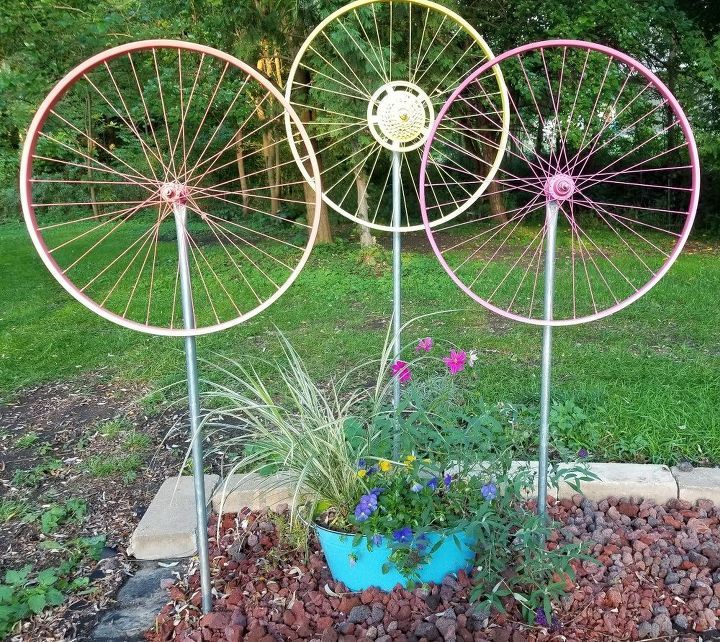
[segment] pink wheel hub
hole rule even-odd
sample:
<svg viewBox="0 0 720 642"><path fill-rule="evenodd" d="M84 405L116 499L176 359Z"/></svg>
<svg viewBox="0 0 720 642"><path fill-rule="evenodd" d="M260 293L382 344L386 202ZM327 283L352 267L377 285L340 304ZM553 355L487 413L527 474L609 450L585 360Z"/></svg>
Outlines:
<svg viewBox="0 0 720 642"><path fill-rule="evenodd" d="M168 182L163 184L160 190L160 195L163 200L169 204L174 205L183 205L187 203L189 193L186 185L178 182Z"/></svg>
<svg viewBox="0 0 720 642"><path fill-rule="evenodd" d="M575 190L575 182L571 176L564 174L558 174L548 179L545 185L545 193L548 199L561 202L569 198Z"/></svg>

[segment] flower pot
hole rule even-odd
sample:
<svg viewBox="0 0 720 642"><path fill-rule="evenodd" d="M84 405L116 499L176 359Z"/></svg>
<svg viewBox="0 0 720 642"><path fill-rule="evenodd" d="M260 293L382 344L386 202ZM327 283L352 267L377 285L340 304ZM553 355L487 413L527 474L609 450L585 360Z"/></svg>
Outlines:
<svg viewBox="0 0 720 642"><path fill-rule="evenodd" d="M364 536L357 545L353 545L354 535L334 531L315 525L318 538L333 578L342 582L352 591L360 591L372 586L389 592L396 584L406 585L409 579L402 575L391 562L388 573L383 573L383 568L393 550L384 542L368 551L368 540ZM418 568L419 581L426 582L440 583L445 576L463 569L470 570L475 555L473 550L476 540L463 532L448 535L441 532L426 533L429 551L442 539L441 544L432 554L425 564Z"/></svg>

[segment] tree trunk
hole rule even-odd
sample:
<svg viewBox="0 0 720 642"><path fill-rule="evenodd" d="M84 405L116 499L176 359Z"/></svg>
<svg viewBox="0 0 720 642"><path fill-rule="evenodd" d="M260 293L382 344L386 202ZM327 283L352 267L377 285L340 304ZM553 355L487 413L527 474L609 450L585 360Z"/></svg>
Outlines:
<svg viewBox="0 0 720 642"><path fill-rule="evenodd" d="M328 213L327 204L322 199L319 214L320 220L316 240L316 244L332 243L333 239ZM304 189L306 204L308 223L313 225L315 213L314 205L315 199L315 193L311 186L304 180ZM300 68L297 75L299 85L308 86L310 82L310 76L307 69ZM312 112L308 109L301 109L299 114L300 120L304 123L312 122ZM307 100L306 92L300 92L299 102L306 104ZM308 162L304 161L305 168L308 174L312 176L312 170ZM322 157L317 154L317 162L321 173L322 171ZM302 149L302 142L299 147Z"/></svg>
<svg viewBox="0 0 720 642"><path fill-rule="evenodd" d="M280 145L280 141L276 141L274 145L274 155L275 171L274 192L275 190L274 198L279 200L281 196L282 175L281 172Z"/></svg>
<svg viewBox="0 0 720 642"><path fill-rule="evenodd" d="M270 199L270 214L277 216L279 209L279 205L277 197L276 169L275 164L275 144L272 132L265 130L263 132L263 156L265 164L268 183L270 189L269 193Z"/></svg>
<svg viewBox="0 0 720 642"><path fill-rule="evenodd" d="M369 221L367 192L368 184L368 175L362 167L355 171L355 181L357 196L357 216L364 221ZM377 242L366 225L359 225L360 235L360 245L364 248L373 246Z"/></svg>
<svg viewBox="0 0 720 642"><path fill-rule="evenodd" d="M327 204L322 199L318 216L319 214L320 219L315 244L333 243L333 239L328 214ZM315 191L307 181L303 181L304 193L306 205L308 224L313 225L315 214ZM309 162L305 159L304 165L309 175L312 175L312 169ZM321 168L321 159L317 158L318 164Z"/></svg>
<svg viewBox="0 0 720 642"><path fill-rule="evenodd" d="M239 130L236 135L237 140L235 145L237 165L240 187L242 194L243 212L244 216L248 214L249 197L247 192L248 188L248 183L246 175L244 157L244 151L242 143L238 142L241 137Z"/></svg>
<svg viewBox="0 0 720 642"><path fill-rule="evenodd" d="M93 136L92 115L92 105L90 93L86 92L86 127L87 141L86 150L88 158L86 162L87 168L87 176L89 181L93 181L93 172L90 158L92 158L95 149L95 145ZM97 202L95 184L89 183L89 193L93 216L98 218L99 212L99 207Z"/></svg>
<svg viewBox="0 0 720 642"><path fill-rule="evenodd" d="M486 192L488 201L490 208L491 216L499 222L507 222L507 217L506 210L503 197L501 191L501 186L497 181L492 180L487 187ZM492 145L485 144L481 146L481 153L487 164L485 171L487 173L494 162L498 153L495 140Z"/></svg>
<svg viewBox="0 0 720 642"><path fill-rule="evenodd" d="M485 137L489 139L488 141L476 140L471 136L463 135L463 139L467 148L471 155L475 157L476 170L479 176L486 176L496 159L498 151L499 143L492 134L492 132L485 132ZM489 205L491 217L499 222L507 222L506 210L500 184L494 180L489 183L484 194Z"/></svg>

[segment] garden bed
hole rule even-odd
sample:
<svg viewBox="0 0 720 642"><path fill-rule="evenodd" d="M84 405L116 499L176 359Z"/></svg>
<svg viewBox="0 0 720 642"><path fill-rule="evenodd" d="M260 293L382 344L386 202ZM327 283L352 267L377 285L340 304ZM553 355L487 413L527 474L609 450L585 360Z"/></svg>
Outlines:
<svg viewBox="0 0 720 642"><path fill-rule="evenodd" d="M507 600L507 614L479 614L468 600L472 579L463 573L442 583L408 590L398 586L388 594L373 589L353 594L332 580L314 536L308 543L308 558L298 548L298 535L289 528L287 514L245 512L223 516L218 546L216 516L209 526L214 587L217 595L213 612L201 617L198 572L169 587L169 602L158 616L156 628L146 635L151 642L171 640L232 642L245 641L311 640L350 642L367 638L378 642L473 641L514 642L550 640L589 641L657 639L695 640L720 639L717 628L720 612L720 510L704 499L694 505L677 499L663 506L639 499L613 498L597 503L578 496L550 504L550 515L562 525L547 544L551 548L564 542L586 541L598 563L574 562L576 581L567 581L567 591L556 606L552 623L548 626L540 613L531 625L523 620L517 602Z"/></svg>
<svg viewBox="0 0 720 642"><path fill-rule="evenodd" d="M163 439L180 417L175 411L162 411L157 404L137 403L144 391L138 386L126 384L98 371L67 381L51 383L28 389L0 408L0 585L5 593L12 584L14 594L1 608L17 608L30 603L37 614L29 613L6 639L15 641L88 640L93 627L104 610L111 607L118 590L136 567L126 553L129 538L167 472L179 470L186 447L179 437L163 443ZM43 571L44 583L37 581Z"/></svg>

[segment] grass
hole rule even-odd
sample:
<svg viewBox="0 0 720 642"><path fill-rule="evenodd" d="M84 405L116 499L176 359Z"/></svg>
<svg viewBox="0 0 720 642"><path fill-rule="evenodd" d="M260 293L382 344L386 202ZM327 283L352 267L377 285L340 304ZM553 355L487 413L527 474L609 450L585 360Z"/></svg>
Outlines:
<svg viewBox="0 0 720 642"><path fill-rule="evenodd" d="M141 454L149 449L153 443L150 436L137 431L130 420L124 417L119 417L101 423L97 430L100 435L114 444L115 453L100 455L95 455L87 459L83 466L86 472L92 476L100 478L114 476L122 476L123 480L128 483L134 480L143 464Z"/></svg>
<svg viewBox="0 0 720 642"><path fill-rule="evenodd" d="M31 507L29 503L23 500L16 500L5 498L0 499L0 524L2 524L17 519L22 519L31 513Z"/></svg>
<svg viewBox="0 0 720 642"><path fill-rule="evenodd" d="M553 396L557 402L574 401L603 435L595 455L599 459L670 463L685 458L695 462L720 463L720 343L716 327L716 294L720 289L720 262L716 253L697 251L684 253L666 277L650 293L620 313L592 324L557 329L554 333ZM43 267L21 224L0 226L0 298L5 303L0 318L0 395L6 398L23 387L102 368L125 379L146 381L158 388L181 381L185 371L182 340L153 337L122 329L92 314L66 294ZM272 324L282 330L305 360L313 376L322 381L380 353L391 306L391 273L361 264L356 244L343 243L316 249L299 279L274 306L240 327L197 339L199 358L217 362L219 353L240 360L249 353L270 361L281 350ZM409 252L403 255L403 312L406 319L434 311L455 309L459 311L421 320L404 334L407 342L430 334L444 350L448 342L479 350L483 396L487 401L538 404L541 329L504 321L467 299L448 278L430 253ZM156 411L157 396L147 402L148 411Z"/></svg>
<svg viewBox="0 0 720 642"><path fill-rule="evenodd" d="M30 448L38 442L39 438L38 434L32 433L28 433L17 439L16 444L15 444L17 448L22 449Z"/></svg>
<svg viewBox="0 0 720 642"><path fill-rule="evenodd" d="M131 454L127 455L113 455L91 456L85 463L85 468L89 474L95 477L101 478L113 476L122 476L123 480L127 482L133 481L143 464L142 458L136 454Z"/></svg>
<svg viewBox="0 0 720 642"><path fill-rule="evenodd" d="M124 433L131 431L134 428L129 420L125 418L116 418L102 423L99 427L98 432L104 437L113 439Z"/></svg>
<svg viewBox="0 0 720 642"><path fill-rule="evenodd" d="M125 449L130 452L142 452L148 450L152 444L152 440L149 435L134 431L126 435L123 441L124 450Z"/></svg>

